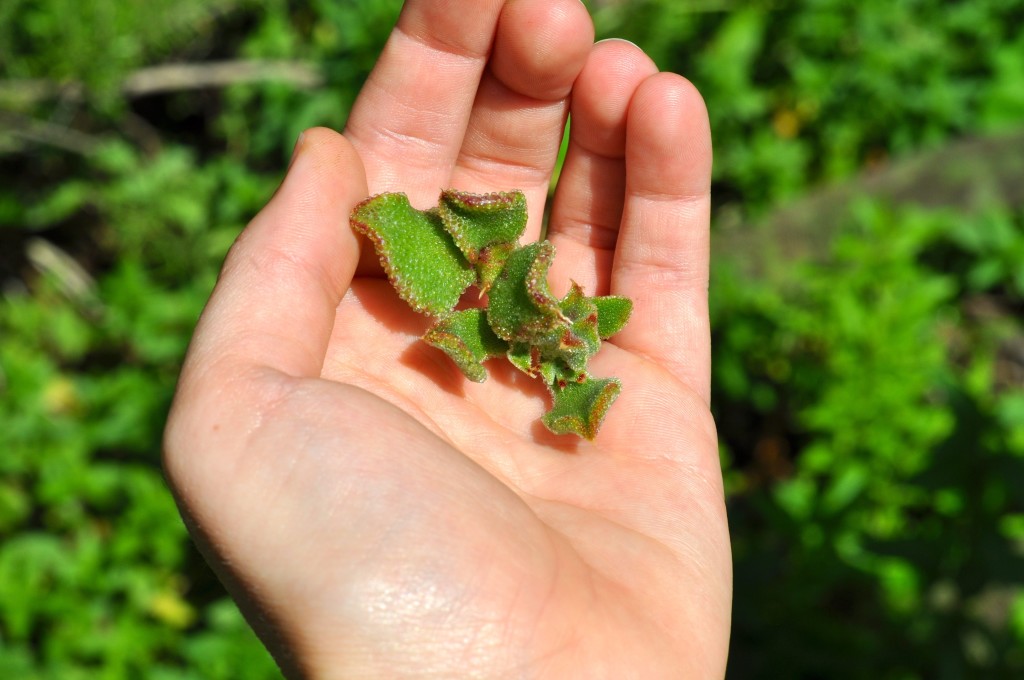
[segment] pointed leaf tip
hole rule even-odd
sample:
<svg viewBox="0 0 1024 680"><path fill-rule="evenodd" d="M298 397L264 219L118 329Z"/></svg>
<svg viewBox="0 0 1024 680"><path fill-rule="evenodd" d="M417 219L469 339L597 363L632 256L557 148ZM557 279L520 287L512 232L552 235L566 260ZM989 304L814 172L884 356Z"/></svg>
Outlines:
<svg viewBox="0 0 1024 680"><path fill-rule="evenodd" d="M606 339L619 332L628 322L633 310L633 303L629 298L617 296L603 296L590 298L597 309L598 315L598 333L601 339Z"/></svg>

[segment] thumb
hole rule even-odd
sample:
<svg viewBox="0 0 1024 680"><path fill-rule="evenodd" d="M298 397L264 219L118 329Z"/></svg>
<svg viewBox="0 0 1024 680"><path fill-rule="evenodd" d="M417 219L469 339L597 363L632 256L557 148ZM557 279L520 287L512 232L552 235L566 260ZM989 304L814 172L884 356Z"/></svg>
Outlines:
<svg viewBox="0 0 1024 680"><path fill-rule="evenodd" d="M359 244L347 221L351 209L368 194L362 161L344 136L322 127L304 131L297 142L287 176L269 203L250 223L230 250L216 287L198 325L182 377L185 383L193 366L215 367L233 373L262 366L296 377L319 376L338 303L350 284L359 256Z"/></svg>

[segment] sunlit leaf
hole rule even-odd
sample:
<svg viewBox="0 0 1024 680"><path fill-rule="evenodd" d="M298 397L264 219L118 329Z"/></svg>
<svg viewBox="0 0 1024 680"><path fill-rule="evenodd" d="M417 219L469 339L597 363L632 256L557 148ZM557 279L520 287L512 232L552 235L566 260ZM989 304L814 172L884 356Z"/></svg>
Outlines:
<svg viewBox="0 0 1024 680"><path fill-rule="evenodd" d="M486 291L500 272L504 262L514 249L525 228L527 220L527 207L524 194L520 191L476 194L449 189L442 192L438 210L446 229L453 237L457 245L466 258L477 267L481 289Z"/></svg>
<svg viewBox="0 0 1024 680"><path fill-rule="evenodd" d="M445 314L453 309L464 291L472 284L475 278L469 264L456 247L452 238L444 229L440 218L435 211L420 211L411 206L405 194L387 193L372 197L356 206L351 217L352 227L370 239L391 282L401 298L417 311L437 316Z"/></svg>
<svg viewBox="0 0 1024 680"><path fill-rule="evenodd" d="M614 378L594 379L583 377L581 381L569 381L554 389L554 402L550 411L543 416L543 422L551 431L557 434L573 433L590 440L595 437L608 410L621 391L621 384Z"/></svg>
<svg viewBox="0 0 1024 680"><path fill-rule="evenodd" d="M542 241L528 245L513 252L501 273L495 281L489 293L488 321L498 336L511 341L529 341L543 337L564 322L565 318L559 307L559 301L551 294L547 282L547 272L554 255L554 247L549 241Z"/></svg>
<svg viewBox="0 0 1024 680"><path fill-rule="evenodd" d="M489 358L504 355L508 349L508 344L496 336L487 323L484 310L474 308L453 313L435 323L422 338L425 342L444 351L456 364L469 379L475 382L483 382L487 376L482 362Z"/></svg>

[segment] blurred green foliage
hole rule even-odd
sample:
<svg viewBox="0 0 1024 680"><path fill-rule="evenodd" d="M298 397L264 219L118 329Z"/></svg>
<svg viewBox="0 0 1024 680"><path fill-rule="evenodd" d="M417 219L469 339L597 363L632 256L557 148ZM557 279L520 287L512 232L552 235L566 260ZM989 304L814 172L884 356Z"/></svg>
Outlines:
<svg viewBox="0 0 1024 680"><path fill-rule="evenodd" d="M834 242L828 261L798 264L787 282L764 288L729 272L729 262L721 262L714 281L716 411L725 449L736 567L736 599L732 665L734 677L777 677L779 667L794 669L782 677L876 678L1013 677L1024 669L1024 638L1012 618L1024 599L1024 534L1019 523L1024 503L1024 457L1021 365L1006 354L1022 339L1020 322L1000 305L1019 311L1022 293L1009 275L980 281L974 273L1002 260L983 256L964 240L966 217L955 212L898 211L867 202L852 207ZM997 212L973 221L971 235L1000 223L1017 245L1024 243L1024 214ZM989 305L981 315L971 308Z"/></svg>
<svg viewBox="0 0 1024 680"><path fill-rule="evenodd" d="M694 80L711 106L719 199L739 201L747 211L759 212L819 181L845 177L868 164L924 146L939 144L953 135L989 131L1019 125L1024 116L1024 62L1024 37L1016 28L1024 18L1024 4L1016 0L973 0L969 2L853 0L781 0L773 3L751 0L638 0L634 2L600 2L596 18L602 33L626 35L644 47L663 69L676 70Z"/></svg>
<svg viewBox="0 0 1024 680"><path fill-rule="evenodd" d="M714 384L735 551L736 589L730 676L738 678L964 678L1024 676L1024 208L1019 197L993 195L986 210L934 209L884 203L869 195L822 212L813 256L778 249L779 267L751 268L765 242L785 244L803 237L771 216L830 182L848 181L961 138L1024 128L1024 1L863 0L591 0L599 35L630 38L649 51L662 68L690 76L708 101L715 138L715 229L738 235L716 254L713 286ZM273 191L298 131L315 123L339 128L398 11L399 0L216 1L16 0L0 4L0 669L4 678L276 678L280 674L191 545L159 473L159 438L183 352L224 254L237 232ZM312 90L281 80L132 96L123 84L155 64L268 58L315 69L324 83Z"/></svg>

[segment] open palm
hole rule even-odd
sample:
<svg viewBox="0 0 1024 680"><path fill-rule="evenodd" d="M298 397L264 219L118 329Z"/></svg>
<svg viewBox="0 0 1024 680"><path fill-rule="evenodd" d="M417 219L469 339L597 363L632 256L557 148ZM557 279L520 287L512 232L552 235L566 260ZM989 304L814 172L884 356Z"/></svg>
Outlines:
<svg viewBox="0 0 1024 680"><path fill-rule="evenodd" d="M694 88L678 75L660 74L639 48L621 41L594 44L591 21L579 0L409 0L343 135L320 129L305 132L283 185L235 244L190 348L166 434L166 468L196 538L287 673L304 677L481 677L624 678L721 677L728 643L731 568L715 432L710 414L707 292L710 141L704 106ZM503 362L490 361L488 382L470 384L442 353L417 341L429 322L402 304L346 222L351 207L370 193L404 190L417 208L431 207L445 186L476 192L523 189L531 206L526 241L539 236L553 165L571 106L571 143L550 213L548 237L558 249L549 282L557 295L577 280L589 294L629 295L636 305L632 320L590 363L594 376L619 376L623 390L594 442L549 434L538 420L548 406L545 387Z"/></svg>

